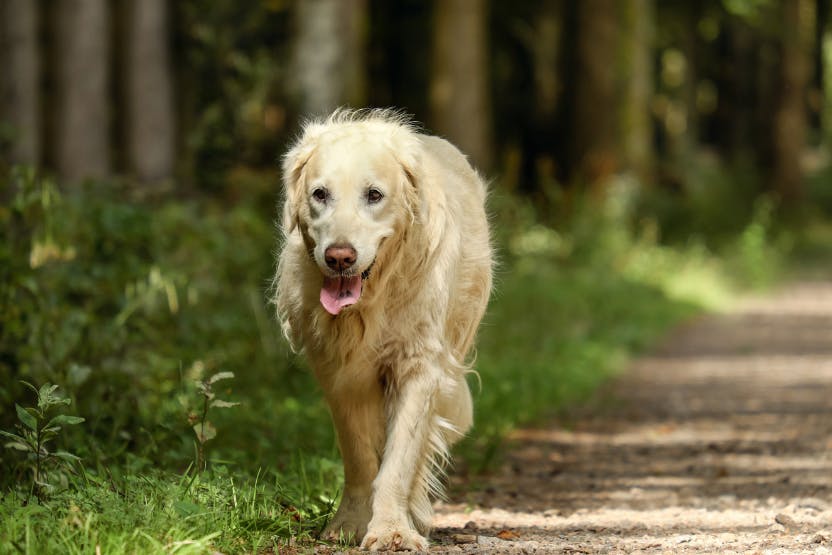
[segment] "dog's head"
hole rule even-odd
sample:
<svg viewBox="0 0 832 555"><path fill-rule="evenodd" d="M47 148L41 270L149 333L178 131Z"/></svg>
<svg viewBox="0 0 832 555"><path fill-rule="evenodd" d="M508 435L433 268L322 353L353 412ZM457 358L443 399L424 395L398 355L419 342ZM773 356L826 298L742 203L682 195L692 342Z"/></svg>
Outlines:
<svg viewBox="0 0 832 555"><path fill-rule="evenodd" d="M287 153L283 162L285 198L282 227L287 234L299 229L310 255L322 274L321 303L330 314L337 314L345 307L359 302L364 280L368 278L384 241L399 231L414 211L414 172L419 150L419 139L407 126L389 117L358 118L353 115L335 115L325 122L308 124L300 139Z"/></svg>

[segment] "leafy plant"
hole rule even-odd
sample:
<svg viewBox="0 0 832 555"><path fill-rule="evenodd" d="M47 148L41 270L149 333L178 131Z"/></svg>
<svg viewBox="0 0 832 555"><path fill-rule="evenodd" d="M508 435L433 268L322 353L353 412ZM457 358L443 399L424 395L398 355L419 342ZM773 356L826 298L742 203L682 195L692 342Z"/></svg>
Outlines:
<svg viewBox="0 0 832 555"><path fill-rule="evenodd" d="M251 411L230 411L237 432L222 447L225 456L257 466L286 454L276 448L280 443L263 443L268 449L254 451L257 460L250 461L252 451L240 449L264 436L242 422L262 422L262 412L294 408L295 401L310 418L281 420L281 426L268 431L283 438L312 437L321 446L331 445L330 430L310 432L308 422L328 423L323 403L315 403L310 374L294 372L277 327L268 314L262 288L272 270L272 257L267 254L274 244L271 210L249 201L229 206L213 199L173 199L162 202L124 200L130 192L121 182L91 182L61 191L52 180L29 168L18 167L0 175L0 196L13 201L0 204L0 417L0 429L13 431L18 420L13 403L30 396L20 381L59 384L64 395L72 398L74 411L88 419L81 432L71 427L61 435L82 445L72 450L93 465L104 462L111 470L134 456L160 467L180 469L196 458L192 432L183 429L188 411L201 412L195 405L193 382L225 368L251 368L243 377L238 372L235 390ZM176 393L181 391L180 360L206 360L207 372L189 377L185 401ZM6 470L13 457L0 462L0 488L13 486L19 477Z"/></svg>
<svg viewBox="0 0 832 555"><path fill-rule="evenodd" d="M55 486L50 481L50 477L66 478L59 470L72 470L72 466L81 459L70 452L60 450L50 451L47 445L58 437L63 425L74 425L84 422L85 418L63 414L49 416L57 407L70 405L71 400L57 393L58 386L46 383L39 389L27 382L21 382L35 393L37 400L37 407L22 407L15 403L16 412L20 422L17 426L19 434L0 430L0 434L10 440L4 447L25 452L27 464L32 472L32 481L30 489L30 497L33 493L42 501ZM54 469L58 469L56 476L49 473Z"/></svg>
<svg viewBox="0 0 832 555"><path fill-rule="evenodd" d="M197 441L197 455L196 468L199 473L207 468L207 461L205 457L205 444L216 437L217 431L213 424L207 419L209 410L213 408L229 408L239 405L239 402L231 402L223 400L217 398L212 386L219 381L234 378L233 372L227 371L214 374L205 380L200 380L195 383L202 397L202 408L199 414L193 412L189 414L189 421L193 426Z"/></svg>

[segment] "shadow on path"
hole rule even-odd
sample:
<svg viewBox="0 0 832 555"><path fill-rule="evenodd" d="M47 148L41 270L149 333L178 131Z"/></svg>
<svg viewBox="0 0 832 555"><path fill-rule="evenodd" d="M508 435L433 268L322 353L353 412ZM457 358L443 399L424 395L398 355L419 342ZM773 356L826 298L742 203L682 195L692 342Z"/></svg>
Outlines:
<svg viewBox="0 0 832 555"><path fill-rule="evenodd" d="M486 479L488 485L438 506L439 549L460 552L506 552L521 551L606 553L611 552L699 553L764 551L773 553L832 552L832 282L800 283L769 297L746 301L730 314L703 317L674 332L655 352L638 360L598 401L591 415L580 416L574 429L526 429L513 434L513 448L501 472ZM475 544L459 544L460 533Z"/></svg>

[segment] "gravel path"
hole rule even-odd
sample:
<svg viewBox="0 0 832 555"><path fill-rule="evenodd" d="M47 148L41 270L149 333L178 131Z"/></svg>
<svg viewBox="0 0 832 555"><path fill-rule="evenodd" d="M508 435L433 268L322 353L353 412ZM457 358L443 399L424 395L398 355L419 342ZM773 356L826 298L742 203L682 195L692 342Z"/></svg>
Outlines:
<svg viewBox="0 0 832 555"><path fill-rule="evenodd" d="M631 369L585 414L577 417L569 430L559 427L519 430L505 464L496 474L467 482L462 477L451 478L458 497L437 505L433 552L470 553L832 553L832 283L805 281L763 298L747 300L730 313L702 318L676 331L658 350L634 362Z"/></svg>

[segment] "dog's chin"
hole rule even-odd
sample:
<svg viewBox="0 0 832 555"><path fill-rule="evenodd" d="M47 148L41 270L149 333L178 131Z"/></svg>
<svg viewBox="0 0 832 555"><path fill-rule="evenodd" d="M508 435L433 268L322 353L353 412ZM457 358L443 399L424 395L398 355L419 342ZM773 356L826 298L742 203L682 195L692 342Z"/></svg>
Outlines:
<svg viewBox="0 0 832 555"><path fill-rule="evenodd" d="M334 273L327 271L323 273L322 285L320 295L320 301L324 309L329 313L333 315L337 315L345 308L358 302L362 294L364 280L368 278L373 264L370 264L365 270L359 273L342 274Z"/></svg>

